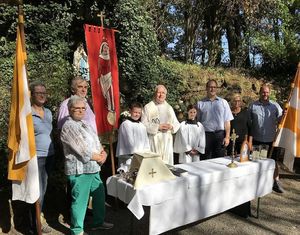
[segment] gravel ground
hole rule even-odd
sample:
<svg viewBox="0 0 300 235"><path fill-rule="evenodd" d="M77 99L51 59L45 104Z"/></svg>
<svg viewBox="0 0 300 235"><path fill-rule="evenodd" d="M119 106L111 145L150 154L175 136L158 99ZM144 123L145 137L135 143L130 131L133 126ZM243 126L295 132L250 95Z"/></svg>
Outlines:
<svg viewBox="0 0 300 235"><path fill-rule="evenodd" d="M257 200L251 201L251 211L253 216L246 218L240 217L230 212L225 212L216 216L187 225L165 233L169 235L174 234L182 235L201 234L228 234L249 235L257 234L261 235L266 234L284 234L293 235L300 234L300 176L295 174L281 174L281 182L286 191L284 194L272 193L262 198L260 202L260 208L259 219L255 218L257 205ZM147 216L140 221L136 220L123 203L118 202L118 210L116 206L111 207L107 207L107 211L106 220L115 224L113 229L106 231L91 232L87 229L88 234L105 234L112 235L135 234L147 234ZM59 213L64 211L63 201L58 199L62 197L54 193L49 193L51 203L48 203L45 213L49 226L53 228L52 235L69 234L68 224L63 222L63 215ZM8 203L1 204L9 199L7 196L3 196L4 192L0 192L1 201L0 212L0 234L23 234L15 230L10 224L10 216ZM87 223L92 219L88 214L86 219ZM8 210L8 214L3 212ZM109 201L114 202L114 200Z"/></svg>

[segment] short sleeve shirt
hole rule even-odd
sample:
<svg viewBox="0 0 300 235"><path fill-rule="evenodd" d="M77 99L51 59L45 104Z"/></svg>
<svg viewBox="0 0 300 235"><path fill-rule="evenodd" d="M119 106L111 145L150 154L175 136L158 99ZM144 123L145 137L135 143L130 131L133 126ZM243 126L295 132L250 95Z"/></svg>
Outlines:
<svg viewBox="0 0 300 235"><path fill-rule="evenodd" d="M36 110L32 109L32 113L34 128L36 151L38 157L44 157L52 155L54 155L54 148L53 143L51 138L52 126L52 115L50 110L46 108L44 108L44 116L43 118L38 115L35 111Z"/></svg>
<svg viewBox="0 0 300 235"><path fill-rule="evenodd" d="M274 101L270 101L266 104L263 103L258 100L258 101L253 102L249 107L249 117L251 121L251 136L252 134L254 140L262 142L270 142L274 141L275 136L278 123L282 115L282 110L278 103Z"/></svg>
<svg viewBox="0 0 300 235"><path fill-rule="evenodd" d="M219 97L217 97L213 101L206 97L197 103L198 114L198 120L204 127L206 132L212 132L220 130L225 130L224 122L229 121L233 120L233 116L228 103L226 100Z"/></svg>

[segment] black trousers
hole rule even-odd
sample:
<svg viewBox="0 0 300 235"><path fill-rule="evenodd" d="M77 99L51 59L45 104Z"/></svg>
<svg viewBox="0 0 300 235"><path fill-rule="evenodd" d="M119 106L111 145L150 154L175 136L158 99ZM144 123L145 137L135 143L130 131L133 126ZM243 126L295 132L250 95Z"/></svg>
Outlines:
<svg viewBox="0 0 300 235"><path fill-rule="evenodd" d="M235 154L240 154L241 148L243 142L238 142L238 140L235 144L235 146L234 150ZM233 144L231 140L230 142L226 149L227 149L227 156L231 156L232 154L232 152Z"/></svg>
<svg viewBox="0 0 300 235"><path fill-rule="evenodd" d="M213 158L224 157L225 155L225 148L223 143L225 136L225 131L223 130L218 130L220 131L210 132L205 132L206 140L205 154L201 156L201 160L204 160Z"/></svg>

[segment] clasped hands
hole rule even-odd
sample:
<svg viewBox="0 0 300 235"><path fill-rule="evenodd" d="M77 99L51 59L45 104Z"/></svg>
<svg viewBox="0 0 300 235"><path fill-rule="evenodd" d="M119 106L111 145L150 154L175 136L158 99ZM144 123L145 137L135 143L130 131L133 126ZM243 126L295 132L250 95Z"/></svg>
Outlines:
<svg viewBox="0 0 300 235"><path fill-rule="evenodd" d="M188 154L192 156L198 155L199 154L198 150L197 150L193 148L192 150L186 152L186 154Z"/></svg>
<svg viewBox="0 0 300 235"><path fill-rule="evenodd" d="M170 124L166 123L161 123L163 124L159 124L159 130L162 132L167 132L168 130L172 130L173 128L174 127Z"/></svg>
<svg viewBox="0 0 300 235"><path fill-rule="evenodd" d="M107 153L102 149L103 150L99 153L93 153L92 158L92 160L94 160L101 165L105 163L103 162L105 162L107 157Z"/></svg>

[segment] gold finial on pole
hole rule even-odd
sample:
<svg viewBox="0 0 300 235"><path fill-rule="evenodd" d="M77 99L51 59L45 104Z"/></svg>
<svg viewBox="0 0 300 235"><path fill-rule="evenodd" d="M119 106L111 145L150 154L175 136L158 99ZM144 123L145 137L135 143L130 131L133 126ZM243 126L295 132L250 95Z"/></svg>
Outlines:
<svg viewBox="0 0 300 235"><path fill-rule="evenodd" d="M97 15L100 19L101 23L101 27L105 27L104 26L105 12L103 11L101 11L99 15L98 13Z"/></svg>

